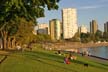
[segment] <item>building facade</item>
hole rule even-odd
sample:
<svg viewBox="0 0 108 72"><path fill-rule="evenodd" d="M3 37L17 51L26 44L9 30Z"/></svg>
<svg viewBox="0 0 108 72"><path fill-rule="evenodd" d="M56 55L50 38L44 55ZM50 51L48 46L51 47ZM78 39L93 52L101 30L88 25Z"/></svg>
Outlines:
<svg viewBox="0 0 108 72"><path fill-rule="evenodd" d="M96 33L98 29L98 25L96 21L97 20L92 20L90 23L90 33L95 34Z"/></svg>
<svg viewBox="0 0 108 72"><path fill-rule="evenodd" d="M77 21L77 13L76 9L72 8L65 8L67 9L63 9L62 12L62 18L63 26L62 24L63 28L63 38L66 39L72 38L78 30Z"/></svg>
<svg viewBox="0 0 108 72"><path fill-rule="evenodd" d="M38 27L37 34L50 34L49 31L49 25L44 23L42 24L38 24Z"/></svg>
<svg viewBox="0 0 108 72"><path fill-rule="evenodd" d="M108 32L108 22L107 22L105 23L104 24L104 32Z"/></svg>
<svg viewBox="0 0 108 72"><path fill-rule="evenodd" d="M50 35L52 40L59 40L61 37L61 28L60 21L57 19L52 19L52 21L51 19L49 23L50 31Z"/></svg>
<svg viewBox="0 0 108 72"><path fill-rule="evenodd" d="M34 35L37 35L38 27L39 26L34 26L34 28L32 32Z"/></svg>
<svg viewBox="0 0 108 72"><path fill-rule="evenodd" d="M87 33L88 31L87 32L87 27L83 25L80 27L80 33Z"/></svg>

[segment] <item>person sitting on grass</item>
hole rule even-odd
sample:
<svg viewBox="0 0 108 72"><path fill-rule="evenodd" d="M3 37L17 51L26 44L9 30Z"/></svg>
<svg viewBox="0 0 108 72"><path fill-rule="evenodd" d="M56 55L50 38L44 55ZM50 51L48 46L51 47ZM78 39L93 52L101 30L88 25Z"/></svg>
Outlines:
<svg viewBox="0 0 108 72"><path fill-rule="evenodd" d="M71 56L71 60L76 60L78 58L75 56Z"/></svg>
<svg viewBox="0 0 108 72"><path fill-rule="evenodd" d="M64 59L64 63L66 64L70 64L69 57L67 55Z"/></svg>

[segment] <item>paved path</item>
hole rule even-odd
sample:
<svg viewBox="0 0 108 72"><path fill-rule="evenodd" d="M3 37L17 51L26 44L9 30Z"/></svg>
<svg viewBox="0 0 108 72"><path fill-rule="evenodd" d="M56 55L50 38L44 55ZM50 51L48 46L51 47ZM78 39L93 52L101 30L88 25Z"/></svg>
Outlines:
<svg viewBox="0 0 108 72"><path fill-rule="evenodd" d="M108 64L108 59L104 59L99 57L93 56L82 56L82 54L77 53L78 55L83 57L86 58L92 59L96 61L103 62L107 62Z"/></svg>
<svg viewBox="0 0 108 72"><path fill-rule="evenodd" d="M85 58L88 58L93 60L97 62L103 63L105 63L103 64L108 63L108 60L106 60L94 57L90 56L85 56Z"/></svg>
<svg viewBox="0 0 108 72"><path fill-rule="evenodd" d="M9 52L1 50L0 53L0 55L5 55L9 54Z"/></svg>
<svg viewBox="0 0 108 72"><path fill-rule="evenodd" d="M7 58L9 54L9 52L5 51L0 51L0 55L3 57L0 59L0 64L4 62Z"/></svg>

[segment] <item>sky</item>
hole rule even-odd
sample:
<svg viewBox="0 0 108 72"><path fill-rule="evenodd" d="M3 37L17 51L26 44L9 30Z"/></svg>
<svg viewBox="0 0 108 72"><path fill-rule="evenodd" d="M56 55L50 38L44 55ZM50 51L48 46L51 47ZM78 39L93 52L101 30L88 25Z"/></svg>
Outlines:
<svg viewBox="0 0 108 72"><path fill-rule="evenodd" d="M78 19L77 23L78 21L78 26L85 25L88 29L89 31L89 27L90 21L95 20L96 20L98 24L99 30L103 31L104 27L104 23L108 21L108 0L62 0L58 3L59 5L59 9L57 10L47 11L49 10L45 9L45 17L41 18L38 19L38 23L40 24L41 23L47 23L48 25L49 21L49 20L57 18L56 19L62 20L62 16L61 11L63 8L76 8L77 10L77 15Z"/></svg>

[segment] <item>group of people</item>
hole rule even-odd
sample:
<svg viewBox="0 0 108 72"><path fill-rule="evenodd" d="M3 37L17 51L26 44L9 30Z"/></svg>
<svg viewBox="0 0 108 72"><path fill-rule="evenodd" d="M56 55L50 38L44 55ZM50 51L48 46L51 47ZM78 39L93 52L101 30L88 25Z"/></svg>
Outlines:
<svg viewBox="0 0 108 72"><path fill-rule="evenodd" d="M62 54L60 50L59 50L54 54L62 55L66 56L64 58L64 63L66 64L70 64L71 62L69 61L73 60L76 60L78 58L76 56L72 55L72 52L71 52L67 54Z"/></svg>
<svg viewBox="0 0 108 72"><path fill-rule="evenodd" d="M65 65L66 64L70 64L70 60L69 57L65 57L64 60Z"/></svg>
<svg viewBox="0 0 108 72"><path fill-rule="evenodd" d="M32 47L33 46L29 45L24 44L23 46L19 45L16 46L16 49L19 51L25 51L25 48L27 50L28 48L31 52L32 51Z"/></svg>
<svg viewBox="0 0 108 72"><path fill-rule="evenodd" d="M87 51L83 51L82 54L82 56L89 56L91 54Z"/></svg>
<svg viewBox="0 0 108 72"><path fill-rule="evenodd" d="M66 56L64 59L64 63L66 64L70 64L70 60L76 60L78 58L76 56L69 54L71 55Z"/></svg>

